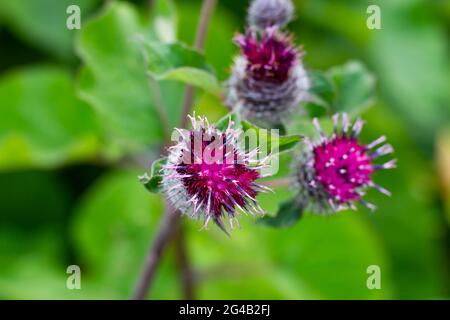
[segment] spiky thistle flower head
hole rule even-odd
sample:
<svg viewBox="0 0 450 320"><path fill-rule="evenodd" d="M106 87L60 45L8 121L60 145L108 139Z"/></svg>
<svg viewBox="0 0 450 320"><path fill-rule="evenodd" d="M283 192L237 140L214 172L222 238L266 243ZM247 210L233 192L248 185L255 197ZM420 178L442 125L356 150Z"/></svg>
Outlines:
<svg viewBox="0 0 450 320"><path fill-rule="evenodd" d="M267 187L255 183L261 176L259 170L265 165L260 161L256 159L257 151L246 152L242 150L238 141L242 130L233 128L233 123L230 119L228 128L223 132L208 123L206 118L191 116L192 130L176 130L179 134L177 143L169 149L168 162L163 168L163 189L169 199L177 209L193 218L204 218L204 228L212 219L223 231L227 232L221 218L227 216L232 230L235 224L239 226L237 215L242 213L256 215L265 213L256 200L257 193L268 191Z"/></svg>
<svg viewBox="0 0 450 320"><path fill-rule="evenodd" d="M235 60L231 76L228 82L228 89L227 104L234 108L245 119L256 121L257 123L278 124L303 101L307 100L310 83L301 61L301 51L293 46L291 37L278 31L276 27L265 28L261 36L253 30L248 30L245 35L238 35L235 40L242 52Z"/></svg>
<svg viewBox="0 0 450 320"><path fill-rule="evenodd" d="M279 83L285 82L291 69L296 63L299 56L299 51L293 47L291 37L283 34L276 34L276 28L268 28L263 33L261 39L258 39L256 33L248 30L245 35L238 35L235 39L247 61L246 67L248 76L256 80Z"/></svg>
<svg viewBox="0 0 450 320"><path fill-rule="evenodd" d="M373 148L385 142L386 138L383 136L366 145L358 141L358 136L362 129L364 122L359 118L351 128L347 114L342 114L342 128L340 132L338 128L340 114L336 114L333 118L334 130L332 136L325 136L316 118L313 122L319 133L320 137L319 141L315 142L308 140L299 160L296 166L296 180L299 191L299 200L302 205L320 213L328 213L348 208L355 209L355 203L358 202L374 211L376 207L362 198L367 188L372 187L384 194L390 195L389 191L374 183L372 179L373 175L377 170L394 168L397 164L395 159L382 164L375 164L376 158L392 153L394 148L389 144L385 144L372 151Z"/></svg>
<svg viewBox="0 0 450 320"><path fill-rule="evenodd" d="M249 25L257 27L261 29L274 25L282 27L291 21L293 16L294 10L293 4L291 0L253 0L248 10L248 17L247 17Z"/></svg>

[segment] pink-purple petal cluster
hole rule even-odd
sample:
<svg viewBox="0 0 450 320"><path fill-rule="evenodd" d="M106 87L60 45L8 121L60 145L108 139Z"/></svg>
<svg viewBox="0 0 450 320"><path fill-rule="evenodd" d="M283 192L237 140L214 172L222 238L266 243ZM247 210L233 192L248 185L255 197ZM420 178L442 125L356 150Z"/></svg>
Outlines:
<svg viewBox="0 0 450 320"><path fill-rule="evenodd" d="M365 201L363 197L366 187L372 187L389 196L390 192L374 183L372 179L374 174L377 170L395 168L396 160L389 161L381 165L375 163L375 159L393 152L392 146L388 144L383 145L372 152L373 148L385 142L384 136L367 145L361 143L357 138L363 127L363 121L358 119L351 128L347 114L342 114L342 130L338 131L339 115L333 116L334 132L330 137L325 136L317 119L313 121L320 135L320 139L317 143L310 142L303 152L297 166L296 179L299 188L299 198L304 206L310 206L316 211L325 213L347 208L354 208L354 203L358 202L371 209L375 209L374 205Z"/></svg>
<svg viewBox="0 0 450 320"><path fill-rule="evenodd" d="M279 31L277 27L270 27L261 32L250 30L244 35L237 36L236 41L241 49L241 55L236 56L230 79L227 84L228 89L226 103L244 119L252 121L263 127L268 127L282 123L292 112L299 112L300 104L309 99L310 81L301 61L301 53L293 46L291 37Z"/></svg>
<svg viewBox="0 0 450 320"><path fill-rule="evenodd" d="M193 128L189 131L178 131L180 134L178 143L169 149L168 161L163 170L163 189L174 206L182 212L194 218L203 218L205 227L211 219L225 231L222 218L228 217L231 228L239 224L236 216L241 213L264 214L256 199L258 193L266 191L264 187L255 182L261 177L259 170L262 165L254 156L256 152L246 153L239 148L238 139L241 131L232 128L233 123L230 119L228 129L222 132L208 123L206 118L195 118L191 118Z"/></svg>
<svg viewBox="0 0 450 320"><path fill-rule="evenodd" d="M247 71L249 76L256 80L279 83L286 81L289 75L291 69L297 61L299 55L298 50L292 46L292 40L287 36L283 34L276 34L276 28L267 28L262 34L260 41L255 32L249 31L244 35L238 35L235 39L236 43L240 46L243 54L247 60Z"/></svg>

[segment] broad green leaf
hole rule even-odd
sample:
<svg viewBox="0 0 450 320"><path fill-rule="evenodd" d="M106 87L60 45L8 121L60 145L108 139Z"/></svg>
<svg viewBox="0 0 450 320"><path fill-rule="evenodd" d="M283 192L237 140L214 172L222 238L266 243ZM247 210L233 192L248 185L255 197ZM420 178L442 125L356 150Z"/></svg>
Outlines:
<svg viewBox="0 0 450 320"><path fill-rule="evenodd" d="M305 21L310 21L312 26L320 25L325 31L327 35L339 34L340 37L333 38L334 41L330 41L330 49L333 48L332 52L319 53L322 58L335 59L334 57L328 57L327 55L333 56L337 54L339 57L339 46L346 47L347 55L355 57L355 46L362 46L366 44L372 32L376 32L379 30L370 30L367 26L367 7L371 4L378 4L384 0L368 1L343 1L345 2L322 0L308 1L302 4L302 10L299 10L301 15L294 23L297 27ZM322 44L323 41L315 39L313 45ZM336 41L337 38L341 41Z"/></svg>
<svg viewBox="0 0 450 320"><path fill-rule="evenodd" d="M378 75L381 92L392 105L401 117L407 121L410 130L417 140L424 144L428 150L433 149L429 146L434 140L435 135L440 128L448 125L450 117L450 55L448 49L448 29L437 13L439 9L432 6L433 2L421 0L422 1L383 1L382 12L383 28L374 32L368 47L369 57Z"/></svg>
<svg viewBox="0 0 450 320"><path fill-rule="evenodd" d="M442 209L436 203L436 178L432 173L435 169L433 163L425 159L406 126L391 108L383 104L378 104L370 110L366 117L370 120L363 131L363 141L372 141L382 133L386 135L389 141L395 148L395 156L398 160L398 168L377 173L374 177L375 182L391 191L393 196L387 197L372 190L367 195L367 200L376 204L379 209L373 214L368 217L376 229L378 235L383 241L387 252L392 262L392 271L396 289L396 297L403 299L430 299L443 297L445 289L443 284L446 273L441 264L445 249L440 241L445 233L445 226Z"/></svg>
<svg viewBox="0 0 450 320"><path fill-rule="evenodd" d="M274 140L278 140L279 150L280 153L286 151L292 150L300 141L303 137L300 135L283 135L285 136L281 136L277 137L271 139Z"/></svg>
<svg viewBox="0 0 450 320"><path fill-rule="evenodd" d="M374 77L361 62L356 61L352 61L340 66L334 67L326 72L314 71L310 73L312 85L310 92L311 92L312 101L308 103L307 108L313 113L319 112L317 106L324 108L330 113L344 112L348 113L352 116L356 116L366 110L374 101L375 81Z"/></svg>
<svg viewBox="0 0 450 320"><path fill-rule="evenodd" d="M275 216L266 216L258 221L258 223L273 227L290 227L297 223L301 217L303 213L303 208L299 205L295 199L292 199L280 204L279 208Z"/></svg>
<svg viewBox="0 0 450 320"><path fill-rule="evenodd" d="M0 194L2 194L2 201L0 201L0 225L4 226L13 225L31 229L48 228L52 226L59 226L65 221L67 212L70 210L70 191L67 184L60 178L56 172L50 171L21 170L16 172L2 172L0 175ZM24 194L28 199L24 202Z"/></svg>
<svg viewBox="0 0 450 320"><path fill-rule="evenodd" d="M312 97L313 103L323 107L329 109L333 99L335 95L335 88L332 82L326 74L326 73L318 71L311 71L309 74L311 85L310 93Z"/></svg>
<svg viewBox="0 0 450 320"><path fill-rule="evenodd" d="M258 141L258 145L262 150L266 150L271 153L273 148L277 153L280 153L291 150L293 148L299 143L302 138L302 135L278 135L274 133L270 130L260 128L256 126L245 120L241 122L244 133L248 130L253 130L256 134ZM261 131L264 130L265 133Z"/></svg>
<svg viewBox="0 0 450 320"><path fill-rule="evenodd" d="M0 261L2 268L0 275L0 297L4 299L29 299L33 300L50 299L117 299L118 296L104 289L93 281L81 265L81 290L69 290L66 285L68 277L67 270L68 264L64 257L67 253L62 246L64 240L60 233L50 230L43 231L34 229L34 232L8 228L0 228Z"/></svg>
<svg viewBox="0 0 450 320"><path fill-rule="evenodd" d="M140 24L137 11L130 5L125 3L114 2L108 4L102 13L95 18L85 23L79 35L77 43L77 50L85 65L82 70L79 79L79 93L82 98L91 104L102 119L102 124L108 135L123 151L128 152L142 151L147 148L149 144L159 143L163 136L163 126L160 114L161 110L166 111L178 121L177 112L170 112L163 108L155 108L156 99L152 96L142 51L138 42L144 37L146 28ZM161 87L161 96L172 100L176 98L178 89L170 84L166 87ZM166 93L169 88L171 94Z"/></svg>
<svg viewBox="0 0 450 320"><path fill-rule="evenodd" d="M393 288L391 278L390 264L380 240L371 224L363 219L361 213L349 212L342 212L338 215L326 217L306 213L298 224L292 228L284 230L263 228L273 233L280 234L274 239L269 239L270 247L274 252L273 258L292 272L298 278L302 279L304 284L314 289L321 298L326 299L387 299L392 297ZM369 276L366 269L371 265L378 265L382 271L382 288L378 290L368 290L367 285L367 280Z"/></svg>
<svg viewBox="0 0 450 320"><path fill-rule="evenodd" d="M389 267L386 263L384 254L368 223L355 213L327 218L311 216L305 217L301 224L282 232L252 226L250 217L240 217L242 229L234 232L231 241L216 228L200 231L197 221L188 224L187 233L191 260L202 275L204 280L198 283L198 298L232 298L301 299L324 298L332 299L353 298L388 298L391 292ZM106 177L88 192L76 214L78 218L73 230L77 240L77 246L90 275L112 294L118 294L122 297L127 297L143 262L151 237L155 234L159 219L160 201L156 204L136 181L134 172L126 172ZM163 261L156 278L153 298L178 298L177 283L179 277L168 254ZM367 266L376 263L383 269L383 290L368 290L366 286ZM266 199L262 199L263 205L267 206Z"/></svg>
<svg viewBox="0 0 450 320"><path fill-rule="evenodd" d="M332 113L341 112L346 112L353 116L361 113L374 103L375 78L362 63L355 61L351 61L342 66L334 67L327 72L327 76L333 84L334 88L335 94L330 107Z"/></svg>
<svg viewBox="0 0 450 320"><path fill-rule="evenodd" d="M0 203L0 265L2 266L0 274L0 298L5 299L84 299L114 297L94 286L89 277L83 277L82 267L82 290L68 290L66 286L67 276L66 269L69 264L79 264L74 258L67 260L67 253L70 249L66 240L64 226L71 208L71 190L69 190L67 181L63 181L56 172L39 170L28 170L16 172L0 173L0 192L2 196Z"/></svg>
<svg viewBox="0 0 450 320"><path fill-rule="evenodd" d="M175 5L172 0L156 0L151 2L151 25L150 32L155 33L155 38L163 42L171 43L176 41L177 37L177 18Z"/></svg>
<svg viewBox="0 0 450 320"><path fill-rule="evenodd" d="M442 279L443 275L439 261L443 250L439 240L443 231L442 218L439 217L439 209L434 199L438 196L431 190L436 190L433 165L426 160L407 130L405 125L390 107L383 104L377 104L366 113L365 117L367 123L362 132L361 142L368 143L382 135L386 135L388 142L394 146L395 152L394 157L398 158L398 169L379 172L374 176L374 181L392 192L392 198L381 195L372 189L368 191L366 200L377 205L377 211L368 217L376 232L378 237L383 240L384 248L392 265L392 279L395 285L394 297L416 299L438 297L443 296L442 289ZM308 136L314 136L317 132L308 120L304 120L291 130L304 133ZM331 121L321 121L322 127L327 134L332 131ZM376 161L382 164L387 158ZM360 214L365 214L367 210L361 209ZM299 225L304 223L305 214ZM275 212L276 208L272 208L271 212ZM412 285L411 279L416 279ZM405 233L411 237L404 237Z"/></svg>
<svg viewBox="0 0 450 320"><path fill-rule="evenodd" d="M253 225L251 217L247 216L240 217L241 228L232 232L231 240L211 226L207 231L198 231L195 222L189 224L187 242L191 244L191 256L198 269L202 270L203 280L198 285L198 298L221 299L372 299L391 297L392 289L389 266L381 244L371 225L356 213L342 213L344 214L327 218L306 214L300 223L291 228L283 230L268 228L258 228ZM383 270L383 286L381 290L368 290L366 286L367 267L372 264L378 264ZM264 208L276 202L279 197L286 198L286 192L281 192L276 195L269 195L270 200L264 196L259 197Z"/></svg>
<svg viewBox="0 0 450 320"><path fill-rule="evenodd" d="M280 123L273 125L273 129L275 129L279 130L279 135L282 136L283 136L287 134L287 130L285 125L283 123Z"/></svg>
<svg viewBox="0 0 450 320"><path fill-rule="evenodd" d="M95 7L101 1L97 0L25 0L18 1L11 0L2 0L0 3L0 23L3 22L15 33L27 42L60 58L68 59L74 57L72 42L77 30L69 30L66 26L66 20L70 16L66 11L70 5L75 5L79 6L81 13L81 27L84 27L84 22Z"/></svg>
<svg viewBox="0 0 450 320"><path fill-rule="evenodd" d="M198 87L210 93L218 95L220 92L220 86L211 68L206 62L202 54L197 51L186 46L180 43L167 44L159 42L147 42L142 44L144 49L148 70L151 76L159 80L175 80Z"/></svg>
<svg viewBox="0 0 450 320"><path fill-rule="evenodd" d="M109 173L98 181L87 191L75 213L75 219L72 225L72 233L76 248L89 274L108 291L122 298L128 298L140 274L151 240L155 235L162 211L162 203L161 198L146 191L136 179L137 172L132 171Z"/></svg>
<svg viewBox="0 0 450 320"><path fill-rule="evenodd" d="M146 172L144 175L140 176L139 177L140 182L144 185L147 190L154 193L158 193L161 189L162 176L162 172L161 171L163 166L166 162L168 158L162 158L157 160L156 160L152 163L150 175L149 176Z"/></svg>
<svg viewBox="0 0 450 320"><path fill-rule="evenodd" d="M56 167L73 162L92 160L99 153L99 138L96 120L90 108L76 97L71 79L68 73L58 68L49 66L37 66L30 68L23 69L4 75L0 80L0 170L31 167L44 168Z"/></svg>

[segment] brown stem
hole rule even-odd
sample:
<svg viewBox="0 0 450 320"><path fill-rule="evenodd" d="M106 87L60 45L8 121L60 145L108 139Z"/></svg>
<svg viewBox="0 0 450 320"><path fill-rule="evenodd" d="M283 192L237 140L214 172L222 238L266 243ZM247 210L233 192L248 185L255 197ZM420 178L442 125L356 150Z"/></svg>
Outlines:
<svg viewBox="0 0 450 320"><path fill-rule="evenodd" d="M177 231L176 231L174 240L175 244L175 252L176 258L180 271L183 289L183 298L186 299L191 300L195 298L195 275L191 267L189 260L188 252L186 244L186 237L184 229L180 219L179 218Z"/></svg>
<svg viewBox="0 0 450 320"><path fill-rule="evenodd" d="M215 0L204 0L202 7L200 21L197 30L194 46L197 50L202 50L206 36L206 34L210 18L217 1ZM186 127L187 121L187 116L191 111L194 99L195 90L191 85L186 86L185 93L182 106L182 111L180 123L182 128Z"/></svg>
<svg viewBox="0 0 450 320"><path fill-rule="evenodd" d="M290 177L286 177L284 178L275 179L271 180L267 180L259 183L270 188L285 187L289 187L292 183L292 178Z"/></svg>
<svg viewBox="0 0 450 320"><path fill-rule="evenodd" d="M153 282L155 273L163 252L173 235L178 218L179 220L179 215L170 203L169 201L166 201L166 208L164 216L159 228L157 236L154 240L148 255L140 278L133 293L132 299L137 300L145 299Z"/></svg>
<svg viewBox="0 0 450 320"><path fill-rule="evenodd" d="M162 96L161 89L159 84L156 80L149 76L148 85L153 97L155 102L155 107L161 121L161 124L163 128L164 138L164 143L167 145L170 141L170 134L171 134L169 117L168 116L167 109Z"/></svg>
<svg viewBox="0 0 450 320"><path fill-rule="evenodd" d="M163 219L146 261L140 278L139 279L132 297L132 299L141 300L147 296L151 287L157 267L164 251L176 230L176 226L178 225L179 215L170 203L170 201L166 201L166 208ZM185 248L184 234L180 226L180 228L177 233L176 249L181 259L180 261L186 274L182 275L184 280L185 294L190 296L193 295L193 277L189 267L187 255ZM195 47L200 50L203 48L209 21L217 0L204 0L202 6L200 21L196 32ZM192 108L194 93L194 89L190 86L186 86L185 94L182 107L181 129L186 126L186 119Z"/></svg>
<svg viewBox="0 0 450 320"><path fill-rule="evenodd" d="M186 245L186 239L182 224L179 221L178 230L175 237L175 248L177 260L180 268L185 299L193 299L194 295L194 277L193 272L190 266ZM196 37L194 47L199 50L202 50L205 40L209 22L214 8L216 4L216 0L204 0L201 11L200 20L199 24L197 28ZM187 121L187 116L191 111L193 104L195 93L193 86L186 86L182 107L182 113L180 123L181 123L180 127L182 128L186 127Z"/></svg>

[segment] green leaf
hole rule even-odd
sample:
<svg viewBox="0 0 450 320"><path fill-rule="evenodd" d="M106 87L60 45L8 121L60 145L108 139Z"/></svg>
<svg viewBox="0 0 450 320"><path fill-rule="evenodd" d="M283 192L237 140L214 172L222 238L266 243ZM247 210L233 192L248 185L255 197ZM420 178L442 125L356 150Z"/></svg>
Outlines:
<svg viewBox="0 0 450 320"><path fill-rule="evenodd" d="M156 232L162 212L162 202L159 196L149 193L143 188L135 178L137 173L133 171L122 171L107 174L93 185L86 193L76 211L71 230L78 254L89 272L89 276L95 279L97 283L101 284L103 289L121 298L129 297L141 271L150 243Z"/></svg>
<svg viewBox="0 0 450 320"><path fill-rule="evenodd" d="M392 197L387 197L372 190L367 194L367 201L374 203L378 206L377 212L367 217L373 225L384 244L392 262L392 271L396 289L396 297L400 299L434 299L445 296L446 288L444 284L447 274L442 265L442 257L445 253L445 248L438 239L442 239L447 231L443 218L443 208L436 204L436 174L431 174L436 168L434 163L429 161L412 138L407 126L390 106L378 103L375 108L371 108L367 116L371 121L363 132L367 137L364 141L372 141L383 132L395 148L395 155L399 160L399 166L394 170L379 172L374 178L376 183L386 188L392 192ZM422 196L410 197L415 193ZM408 233L408 237L403 236Z"/></svg>
<svg viewBox="0 0 450 320"><path fill-rule="evenodd" d="M232 112L230 113L229 113L224 116L215 123L215 127L219 130L221 131L225 131L228 128L229 124L230 121L234 122L234 125L237 125L237 117L236 113Z"/></svg>
<svg viewBox="0 0 450 320"><path fill-rule="evenodd" d="M303 137L300 135L279 135L272 133L272 130L262 129L245 120L241 122L244 133L248 130L253 130L255 133L258 140L257 145L262 150L266 150L271 153L275 154L285 152L290 150L296 146L300 141Z"/></svg>
<svg viewBox="0 0 450 320"><path fill-rule="evenodd" d="M177 18L174 1L170 0L156 0L151 2L151 25L150 32L154 33L156 38L163 42L171 43L176 41L177 37Z"/></svg>
<svg viewBox="0 0 450 320"><path fill-rule="evenodd" d="M326 109L329 113L333 114L339 112L348 112L351 116L355 116L363 112L374 103L375 79L374 77L361 62L355 61L351 61L341 66L334 67L326 72L314 71L310 73L312 86L310 91L311 93L312 101L307 104L307 108L316 112L313 107L308 107L311 105L315 107L319 106Z"/></svg>
<svg viewBox="0 0 450 320"><path fill-rule="evenodd" d="M258 223L273 227L290 227L294 225L301 217L303 213L303 209L294 198L281 204L276 215L272 217L270 216L266 216L258 221Z"/></svg>
<svg viewBox="0 0 450 320"><path fill-rule="evenodd" d="M81 266L81 290L68 290L66 283L69 276L66 272L68 265L67 259L62 258L68 253L63 244L65 243L61 232L54 232L48 229L44 231L33 229L33 232L20 230L16 228L0 228L0 261L2 268L0 275L0 297L8 299L26 299L33 300L46 299L50 300L54 299L58 300L65 299L69 300L80 299L117 299L119 296L94 283Z"/></svg>
<svg viewBox="0 0 450 320"><path fill-rule="evenodd" d="M303 136L299 135L283 135L285 136L281 136L273 138L272 137L272 141L278 139L279 151L279 153L291 150L292 149L299 143Z"/></svg>
<svg viewBox="0 0 450 320"><path fill-rule="evenodd" d="M225 107L221 98L215 95L204 92L205 93L201 94L198 100L195 104L193 108L196 114L204 116L211 122L219 121L222 117L226 120L224 117L230 113L228 108Z"/></svg>
<svg viewBox="0 0 450 320"><path fill-rule="evenodd" d="M92 160L99 153L99 137L96 120L90 108L75 96L71 79L68 73L58 68L49 66L38 66L9 73L0 78L0 170L22 168L51 168L74 162Z"/></svg>
<svg viewBox="0 0 450 320"><path fill-rule="evenodd" d="M108 136L112 141L119 146L122 152L135 152L145 150L149 144L160 143L163 137L163 122L159 114L159 109L155 107L155 100L151 94L142 51L136 40L145 36L145 26L141 24L136 10L129 4L118 2L110 2L102 13L95 18L85 23L81 31L76 45L78 53L85 65L80 73L78 85L80 96L90 104L102 119L102 125ZM167 95L171 99L178 94L174 87L170 94L164 94L166 88L161 88L163 98ZM176 112L170 112L169 115L176 116Z"/></svg>
<svg viewBox="0 0 450 320"><path fill-rule="evenodd" d="M326 108L330 108L333 98L335 95L335 88L332 82L326 74L326 73L319 71L311 71L309 75L311 83L311 87L310 92L312 97L313 103Z"/></svg>
<svg viewBox="0 0 450 320"><path fill-rule="evenodd" d="M198 283L199 298L222 299L381 299L391 297L392 288L389 265L380 240L369 223L358 213L344 213L340 215L327 217L305 214L301 222L290 228L283 230L272 228L256 228L251 217L244 216L240 218L241 229L232 232L231 241L220 233L216 228L211 227L206 231L199 232L196 222L190 222L187 231L191 256L197 267L212 276ZM372 264L378 264L382 270L382 290L368 290L366 286L367 275L366 268ZM287 192L270 195L270 204L275 204L280 196L285 198ZM269 203L265 199L260 199L265 208Z"/></svg>
<svg viewBox="0 0 450 320"><path fill-rule="evenodd" d="M157 80L175 80L198 87L210 93L217 95L220 93L220 86L211 68L206 62L203 55L197 51L180 43L167 44L159 42L145 42L143 46L149 74Z"/></svg>
<svg viewBox="0 0 450 320"><path fill-rule="evenodd" d="M371 62L378 74L381 91L391 104L391 108L398 111L397 115L405 119L413 136L427 147L427 151L431 153L433 141L438 130L447 126L450 118L450 57L448 47L448 27L438 13L440 9L427 1L408 1L400 5L392 1L388 1L382 6L383 22L383 28L374 32L368 47L369 55Z"/></svg>
<svg viewBox="0 0 450 320"><path fill-rule="evenodd" d="M153 193L157 193L161 191L162 174L161 172L163 165L167 162L167 158L159 158L161 159L155 160L152 164L151 168L150 177L147 173L143 173L145 174L139 177L140 182L143 183L147 190Z"/></svg>
<svg viewBox="0 0 450 320"><path fill-rule="evenodd" d="M2 172L0 175L0 192L2 195L2 200L0 203L0 225L4 226L13 225L19 225L23 227L37 229L43 227L47 228L53 225L61 223L66 220L66 214L71 205L70 200L70 187L58 176L57 172L49 171L22 170L15 172ZM24 201L24 194L27 194L27 201Z"/></svg>
<svg viewBox="0 0 450 320"><path fill-rule="evenodd" d="M69 6L74 4L80 7L81 15L81 25L83 29L85 20L100 1L98 0L60 0L56 1L52 0L24 0L20 1L10 0L2 0L0 3L0 19L15 33L27 42L56 56L64 59L73 58L73 46L72 42L77 30L69 30L66 26L66 21L69 16L66 11Z"/></svg>
<svg viewBox="0 0 450 320"><path fill-rule="evenodd" d="M351 61L344 65L332 68L327 72L327 76L332 82L335 88L335 95L331 105L331 110L333 113L340 112L346 112L353 116L362 112L374 103L375 78L360 61Z"/></svg>
<svg viewBox="0 0 450 320"><path fill-rule="evenodd" d="M269 228L254 228L251 218L243 216L240 221L243 228L232 233L232 242L222 235L220 230L212 227L208 230L198 232L198 222L184 219L188 224L186 235L192 259L198 269L208 274L213 273L214 277L198 283L198 298L217 298L304 299L322 298L327 299L366 299L389 298L391 289L389 266L386 261L383 249L370 223L364 220L360 214L349 213L334 216L326 219L320 216L306 215L301 223L282 232ZM77 251L89 273L109 294L127 297L135 283L151 241L159 225L161 202L157 196L149 194L137 183L133 172L123 172L106 176L89 190L75 214L76 222L73 226ZM166 299L179 297L177 282L180 276L172 261L172 255L165 255L155 279L153 298ZM378 264L383 270L383 290L368 290L365 285L367 277L366 268L371 264ZM266 200L262 199L264 207ZM241 289L236 291L236 285Z"/></svg>
<svg viewBox="0 0 450 320"><path fill-rule="evenodd" d="M283 123L273 124L273 129L275 129L279 130L279 135L281 136L285 136L287 132L286 126Z"/></svg>

